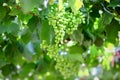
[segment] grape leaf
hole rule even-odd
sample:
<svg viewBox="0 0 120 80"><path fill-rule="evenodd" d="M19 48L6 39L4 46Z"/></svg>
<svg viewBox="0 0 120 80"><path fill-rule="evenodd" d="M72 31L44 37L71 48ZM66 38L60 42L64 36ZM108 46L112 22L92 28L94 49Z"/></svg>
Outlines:
<svg viewBox="0 0 120 80"><path fill-rule="evenodd" d="M1 6L0 7L0 20L4 18L5 17L7 12L5 7Z"/></svg>
<svg viewBox="0 0 120 80"><path fill-rule="evenodd" d="M28 25L30 30L33 32L34 30L38 25L39 20L38 17L34 16L29 20L30 21L26 24Z"/></svg>
<svg viewBox="0 0 120 80"><path fill-rule="evenodd" d="M16 70L16 69L15 65L11 64L8 64L6 65L1 68L2 72L3 75L6 76L7 76Z"/></svg>
<svg viewBox="0 0 120 80"><path fill-rule="evenodd" d="M97 56L98 55L98 51L96 46L94 45L93 44L90 48L90 54L93 56Z"/></svg>
<svg viewBox="0 0 120 80"><path fill-rule="evenodd" d="M50 44L54 43L54 36L53 29L50 25L49 27L48 20L44 20L43 22L42 20L42 25L40 33L40 40L44 40L48 43L46 44Z"/></svg>
<svg viewBox="0 0 120 80"><path fill-rule="evenodd" d="M103 14L99 21L98 28L99 26L99 31L102 32L108 24L110 24L113 18L113 15L106 12L104 13ZM106 19L107 19L107 20L106 21Z"/></svg>
<svg viewBox="0 0 120 80"><path fill-rule="evenodd" d="M0 24L0 34L1 34L7 31L7 27L3 25Z"/></svg>
<svg viewBox="0 0 120 80"><path fill-rule="evenodd" d="M74 45L76 46L72 46L68 48L68 50L69 48L68 53L73 54L80 54L85 51L84 50L82 47L83 46Z"/></svg>
<svg viewBox="0 0 120 80"><path fill-rule="evenodd" d="M0 23L0 34L5 32L10 33L12 33L17 34L19 29L19 26L15 23L11 23L7 25L1 25Z"/></svg>
<svg viewBox="0 0 120 80"><path fill-rule="evenodd" d="M106 37L107 35L106 41L110 42L114 44L116 44L116 39L118 36L118 31L120 30L120 26L119 28L120 24L115 20L111 20L113 21L106 27Z"/></svg>
<svg viewBox="0 0 120 80"><path fill-rule="evenodd" d="M115 8L116 7L120 5L120 0L110 0L110 4L107 6Z"/></svg>
<svg viewBox="0 0 120 80"><path fill-rule="evenodd" d="M104 0L109 3L110 3L110 0Z"/></svg>
<svg viewBox="0 0 120 80"><path fill-rule="evenodd" d="M54 2L54 0L49 0L49 4L52 5Z"/></svg>
<svg viewBox="0 0 120 80"><path fill-rule="evenodd" d="M63 8L63 0L59 0L59 10L60 12Z"/></svg>
<svg viewBox="0 0 120 80"><path fill-rule="evenodd" d="M22 35L21 38L26 45L31 39L32 32L27 28L26 28L22 31L21 32Z"/></svg>
<svg viewBox="0 0 120 80"><path fill-rule="evenodd" d="M33 8L38 7L40 1L38 0L20 0L23 11L23 12L27 13L33 10Z"/></svg>
<svg viewBox="0 0 120 80"><path fill-rule="evenodd" d="M23 65L21 70L19 74L21 76L19 77L24 77L28 76L28 74L34 70L35 66L35 64L31 62L32 63L26 63Z"/></svg>
<svg viewBox="0 0 120 80"><path fill-rule="evenodd" d="M75 12L79 10L83 5L83 1L81 0L68 0L68 2L73 12Z"/></svg>
<svg viewBox="0 0 120 80"><path fill-rule="evenodd" d="M82 56L82 54L69 54L66 56L70 59L74 61L78 61L83 62L84 60Z"/></svg>

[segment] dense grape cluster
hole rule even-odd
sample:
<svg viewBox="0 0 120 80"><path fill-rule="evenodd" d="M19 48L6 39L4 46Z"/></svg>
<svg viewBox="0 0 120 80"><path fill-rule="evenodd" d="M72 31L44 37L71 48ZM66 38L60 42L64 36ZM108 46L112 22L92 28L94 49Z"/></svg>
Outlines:
<svg viewBox="0 0 120 80"><path fill-rule="evenodd" d="M72 60L64 56L62 56L58 57L58 59L56 61L55 69L56 69L65 77L63 78L68 78L74 75L77 75L77 73L79 69L79 64L80 66L79 62L72 61Z"/></svg>
<svg viewBox="0 0 120 80"><path fill-rule="evenodd" d="M79 11L76 13L66 12L65 16L68 22L68 24L66 26L66 33L71 34L76 30L77 30L78 26L78 24L86 22L85 21L85 19L83 14Z"/></svg>
<svg viewBox="0 0 120 80"><path fill-rule="evenodd" d="M50 9L49 18L48 18L50 26L51 24L54 29L55 35L55 40L56 44L62 43L61 44L63 43L63 38L64 40L65 33L72 34L76 29L77 31L78 24L83 23L84 22L84 18L83 14L79 11L75 13L69 11L65 11L65 9L64 9L60 11L59 12L58 6L52 6Z"/></svg>
<svg viewBox="0 0 120 80"><path fill-rule="evenodd" d="M79 65L80 65L78 61L72 60L70 59L72 58L67 57L67 53L66 55L61 55L59 50L61 49L56 45L50 45L52 46L48 46L47 51L47 55L56 62L55 69L59 71L61 74L62 76L63 74L64 78L68 78L72 76L77 75L77 73L79 69Z"/></svg>
<svg viewBox="0 0 120 80"><path fill-rule="evenodd" d="M56 44L62 43L64 42L62 42L65 35L65 33L66 23L63 21L66 21L66 18L64 18L64 10L59 12L58 8L56 7L51 7L51 11L49 15L49 24L53 26L55 34L55 40Z"/></svg>

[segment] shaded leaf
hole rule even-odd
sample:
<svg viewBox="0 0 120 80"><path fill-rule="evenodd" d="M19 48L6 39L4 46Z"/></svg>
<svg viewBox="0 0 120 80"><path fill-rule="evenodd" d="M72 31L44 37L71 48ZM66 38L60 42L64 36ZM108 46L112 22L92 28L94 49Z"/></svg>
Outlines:
<svg viewBox="0 0 120 80"><path fill-rule="evenodd" d="M10 23L12 24L8 25L8 30L7 31L8 33L12 33L17 34L19 29L19 28L18 24L14 23Z"/></svg>
<svg viewBox="0 0 120 80"><path fill-rule="evenodd" d="M0 7L0 20L4 18L5 17L7 12L5 7L1 6Z"/></svg>
<svg viewBox="0 0 120 80"><path fill-rule="evenodd" d="M114 44L116 44L116 39L118 36L118 32L120 29L120 24L115 20L113 20L106 28L106 41L110 42Z"/></svg>
<svg viewBox="0 0 120 80"><path fill-rule="evenodd" d="M42 25L40 33L40 40L44 40L48 43L46 44L53 44L54 42L54 32L52 27L48 24L48 20L44 20L42 23Z"/></svg>
<svg viewBox="0 0 120 80"><path fill-rule="evenodd" d="M27 63L23 65L21 70L19 74L21 76L19 77L24 77L28 76L28 74L34 70L35 66L35 64L33 63Z"/></svg>
<svg viewBox="0 0 120 80"><path fill-rule="evenodd" d="M110 4L107 6L115 8L116 7L120 5L120 0L110 0Z"/></svg>
<svg viewBox="0 0 120 80"><path fill-rule="evenodd" d="M16 70L16 67L12 64L8 64L6 65L1 68L2 72L3 75L6 76L7 76Z"/></svg>
<svg viewBox="0 0 120 80"><path fill-rule="evenodd" d="M25 28L22 33L21 39L22 39L25 44L26 44L31 40L31 36L32 34L30 30L26 28Z"/></svg>
<svg viewBox="0 0 120 80"><path fill-rule="evenodd" d="M100 28L98 28L101 33L109 23L110 24L113 18L113 15L106 12L104 13L103 13L102 17L100 19L98 26Z"/></svg>
<svg viewBox="0 0 120 80"><path fill-rule="evenodd" d="M103 38L99 37L96 37L96 39L94 43L96 46L101 47L103 44L104 43Z"/></svg>
<svg viewBox="0 0 120 80"><path fill-rule="evenodd" d="M36 27L38 26L39 18L35 16L33 16L29 21L27 24L32 32L33 32Z"/></svg>
<svg viewBox="0 0 120 80"><path fill-rule="evenodd" d="M0 24L0 34L1 34L7 31L7 27L3 25Z"/></svg>

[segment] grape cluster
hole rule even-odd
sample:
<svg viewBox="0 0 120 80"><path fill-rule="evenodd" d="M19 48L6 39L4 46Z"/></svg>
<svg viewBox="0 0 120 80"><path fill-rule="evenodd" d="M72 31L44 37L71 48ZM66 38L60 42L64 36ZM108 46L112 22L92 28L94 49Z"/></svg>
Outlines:
<svg viewBox="0 0 120 80"><path fill-rule="evenodd" d="M63 75L65 79L75 75L77 75L78 69L79 71L79 63L71 60L69 58L62 56L58 57L58 59L56 61L55 69L56 69Z"/></svg>
<svg viewBox="0 0 120 80"><path fill-rule="evenodd" d="M57 45L50 45L47 49L47 55L52 59L56 60L58 56L59 49Z"/></svg>
<svg viewBox="0 0 120 80"><path fill-rule="evenodd" d="M62 44L63 42L63 38L64 40L65 33L72 34L76 29L77 31L78 24L82 23L86 20L85 19L82 13L79 11L75 13L67 11L64 10L66 9L64 9L60 11L59 12L58 6L51 6L48 19L49 20L49 24L52 25L53 29L54 27L55 36L55 40L56 44Z"/></svg>
<svg viewBox="0 0 120 80"><path fill-rule="evenodd" d="M63 75L65 79L75 75L77 75L77 73L79 69L79 62L72 60L71 59L66 56L68 55L61 55L59 49L61 49L57 46L59 45L52 45L48 47L47 50L47 55L56 62L55 69L59 71L61 74L62 75Z"/></svg>
<svg viewBox="0 0 120 80"><path fill-rule="evenodd" d="M71 34L76 30L77 30L78 26L78 24L83 23L85 23L85 19L83 14L79 11L75 13L67 12L66 12L65 16L68 20L68 24L66 26L66 33Z"/></svg>
<svg viewBox="0 0 120 80"><path fill-rule="evenodd" d="M66 21L66 18L64 16L64 10L60 11L59 11L57 7L51 7L51 11L49 15L49 19L47 20L49 20L49 24L53 26L55 34L55 40L56 44L63 43L63 39L65 35L65 33L66 23L63 21Z"/></svg>

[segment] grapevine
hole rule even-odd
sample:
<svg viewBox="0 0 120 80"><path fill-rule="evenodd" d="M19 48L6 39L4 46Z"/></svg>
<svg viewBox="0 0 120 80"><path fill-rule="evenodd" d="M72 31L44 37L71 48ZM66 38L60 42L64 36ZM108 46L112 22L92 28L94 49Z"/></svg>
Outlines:
<svg viewBox="0 0 120 80"><path fill-rule="evenodd" d="M67 58L67 54L65 55L61 55L62 50L60 44L64 45L63 44L63 42L65 34L71 35L75 30L77 30L79 24L84 23L85 19L83 14L79 11L75 13L67 10L65 8L67 7L65 7L61 10L58 9L58 5L56 4L52 5L51 5L49 9L50 10L48 14L48 18L49 24L50 25L53 27L55 35L55 44L53 45L48 45L47 50L47 55L56 62L55 69L59 71L61 74L62 76L63 74L64 78L68 78L72 76L77 75L77 74L79 67L79 62L74 60L71 60L68 56Z"/></svg>

